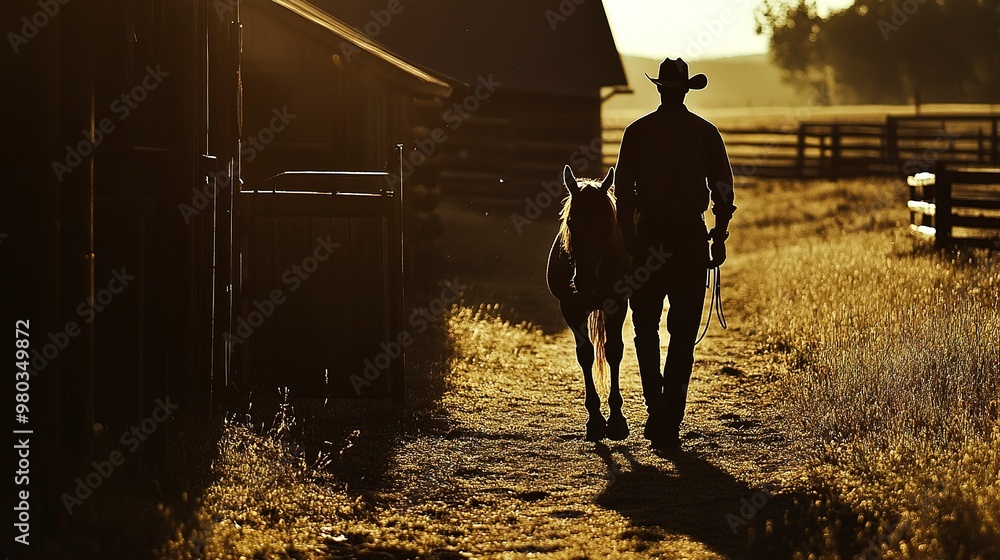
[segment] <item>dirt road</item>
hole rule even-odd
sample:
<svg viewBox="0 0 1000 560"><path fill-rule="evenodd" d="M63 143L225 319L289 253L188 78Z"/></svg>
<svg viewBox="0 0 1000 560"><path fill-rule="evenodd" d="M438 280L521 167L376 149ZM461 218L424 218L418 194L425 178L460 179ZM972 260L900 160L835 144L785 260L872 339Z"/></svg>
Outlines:
<svg viewBox="0 0 1000 560"><path fill-rule="evenodd" d="M555 225L536 224L517 236L507 215L479 207L446 206L453 233L445 239L445 256L459 279L470 286L463 311L449 321L454 348L446 390L433 414L397 442L381 478L353 486L376 507L370 540L356 533L353 544L384 545L399 552L431 556L518 557L530 552L552 559L640 555L662 558L736 558L758 555L767 520L785 513L778 495L797 474L766 397L771 362L757 354L736 320L726 332L714 326L698 349L681 452L659 455L640 437L645 416L629 323L625 325L626 353L622 366L623 392L632 435L624 442L585 443L582 375L574 357L572 335L561 326L557 308L541 282L545 250ZM359 551L349 541L330 551ZM534 329L504 323L527 319ZM537 245L537 255L522 250Z"/></svg>

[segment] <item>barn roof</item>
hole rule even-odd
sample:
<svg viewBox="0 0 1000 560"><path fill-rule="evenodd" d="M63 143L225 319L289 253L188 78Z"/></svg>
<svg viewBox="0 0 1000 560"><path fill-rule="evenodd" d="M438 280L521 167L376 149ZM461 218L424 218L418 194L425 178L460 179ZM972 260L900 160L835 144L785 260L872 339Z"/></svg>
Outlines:
<svg viewBox="0 0 1000 560"><path fill-rule="evenodd" d="M388 64L410 79L406 81L420 90L433 95L445 97L450 96L453 88L448 78L403 58L362 32L354 28L313 4L305 0L271 0L271 2L308 21L338 37L340 41L346 41L379 60ZM456 84L462 83L452 80Z"/></svg>
<svg viewBox="0 0 1000 560"><path fill-rule="evenodd" d="M436 0L432 2L412 2L405 0L314 0L317 4L344 21L367 33L374 31L379 42L413 60L469 83L492 74L504 89L570 95L596 95L601 87L628 84L603 5L600 1L544 0L482 0L472 3L465 0ZM394 4L398 13L392 14L386 9Z"/></svg>

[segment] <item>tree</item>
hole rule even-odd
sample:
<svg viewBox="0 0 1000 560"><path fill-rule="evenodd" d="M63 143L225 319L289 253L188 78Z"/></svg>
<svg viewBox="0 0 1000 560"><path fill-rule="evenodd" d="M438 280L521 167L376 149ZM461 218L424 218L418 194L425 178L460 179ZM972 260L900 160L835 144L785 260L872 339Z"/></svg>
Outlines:
<svg viewBox="0 0 1000 560"><path fill-rule="evenodd" d="M812 0L765 0L757 13L758 33L770 34L771 53L775 61L796 85L828 91L831 76L847 101L870 103L906 103L918 92L923 102L1000 102L1000 0L857 0L850 8L821 17Z"/></svg>

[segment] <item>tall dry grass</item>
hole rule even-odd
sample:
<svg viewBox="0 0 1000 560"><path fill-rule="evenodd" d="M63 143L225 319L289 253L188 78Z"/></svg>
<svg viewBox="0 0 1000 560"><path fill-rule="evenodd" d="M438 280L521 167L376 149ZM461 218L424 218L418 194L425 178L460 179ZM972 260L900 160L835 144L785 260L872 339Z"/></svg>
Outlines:
<svg viewBox="0 0 1000 560"><path fill-rule="evenodd" d="M871 557L1000 558L1000 425L997 421L1000 389L1000 257L984 252L934 253L907 236L904 189L900 181L847 181L805 184L755 183L744 188L738 222L734 223L734 264L739 274L745 321L761 342L761 349L788 363L787 374L779 381L786 423L801 436L806 452L817 460L817 472L849 502L883 519L864 554Z"/></svg>

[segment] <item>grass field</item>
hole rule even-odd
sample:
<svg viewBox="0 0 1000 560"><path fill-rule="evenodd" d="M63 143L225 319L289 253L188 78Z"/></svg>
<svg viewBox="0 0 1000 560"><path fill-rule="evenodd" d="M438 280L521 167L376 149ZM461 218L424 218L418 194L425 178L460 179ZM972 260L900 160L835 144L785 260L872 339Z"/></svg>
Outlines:
<svg viewBox="0 0 1000 560"><path fill-rule="evenodd" d="M837 489L847 501L874 512L882 521L870 550L876 556L935 558L1000 558L1000 424L996 423L1000 390L1000 315L996 309L1000 288L1000 258L984 252L933 253L907 237L904 225L903 190L899 182L859 180L807 184L753 183L743 188L734 249L743 305L740 313L760 343L760 351L774 354L790 363L787 376L779 382L787 428L800 436L804 453L816 461L816 475Z"/></svg>

